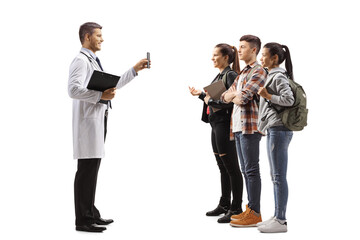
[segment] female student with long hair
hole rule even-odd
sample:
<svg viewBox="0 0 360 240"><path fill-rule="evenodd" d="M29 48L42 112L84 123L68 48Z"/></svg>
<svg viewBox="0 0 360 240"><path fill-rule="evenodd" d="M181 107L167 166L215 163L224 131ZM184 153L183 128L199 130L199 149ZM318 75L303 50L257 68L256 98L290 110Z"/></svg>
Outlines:
<svg viewBox="0 0 360 240"><path fill-rule="evenodd" d="M213 150L217 164L220 170L221 180L221 197L218 206L213 210L206 213L207 216L217 216L224 214L226 215L218 219L218 223L229 223L232 215L240 214L242 210L241 206L242 202L243 182L236 153L236 149L234 141L230 141L230 122L233 105L233 103L229 104L224 103L219 100L212 99L208 94L189 86L190 93L194 96L198 96L204 102L202 120L211 125L211 141ZM215 67L219 69L220 73L216 76L212 83L223 81L226 89L230 88L240 71L239 61L236 47L226 44L219 44L214 47L212 60ZM231 192L233 199L231 203ZM229 67L232 63L232 68Z"/></svg>
<svg viewBox="0 0 360 240"><path fill-rule="evenodd" d="M294 103L294 97L288 81L287 76L293 79L293 75L292 64L289 50L287 46L276 43L267 43L262 50L261 62L263 67L268 69L269 73L267 79L263 88L260 88L258 94L261 96L259 110L258 127L259 131L263 133L267 132L267 152L269 160L272 180L274 188L275 208L274 216L268 220L257 224L259 232L287 232L287 224L285 215L288 197L288 187L286 178L288 159L288 147L293 136L293 132L286 128L283 124L279 115L283 108L290 106ZM286 70L278 66L285 61Z"/></svg>

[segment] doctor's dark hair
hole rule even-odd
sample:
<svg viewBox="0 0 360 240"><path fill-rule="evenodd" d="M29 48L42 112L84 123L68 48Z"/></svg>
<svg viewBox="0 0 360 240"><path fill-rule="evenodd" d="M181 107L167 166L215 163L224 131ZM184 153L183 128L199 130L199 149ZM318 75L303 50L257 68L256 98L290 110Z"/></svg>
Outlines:
<svg viewBox="0 0 360 240"><path fill-rule="evenodd" d="M236 47L223 43L215 45L215 48L219 48L220 51L223 56L228 56L228 63L231 64L232 62L232 70L233 70L239 74L240 72L240 68L238 54Z"/></svg>
<svg viewBox="0 0 360 240"><path fill-rule="evenodd" d="M272 42L264 45L264 48L267 48L269 52L271 57L275 55L279 56L278 57L278 64L280 65L285 59L285 66L287 73L292 80L293 78L294 80L292 63L289 49L286 45L282 45L278 43Z"/></svg>
<svg viewBox="0 0 360 240"><path fill-rule="evenodd" d="M251 35L245 35L240 38L240 41L245 41L249 43L251 48L257 47L256 48L256 54L257 56L259 52L261 47L261 42L259 38L255 36Z"/></svg>
<svg viewBox="0 0 360 240"><path fill-rule="evenodd" d="M92 35L95 29L100 28L98 29L102 29L102 26L94 22L88 22L81 25L79 31L79 37L82 45L84 42L86 33L87 34Z"/></svg>

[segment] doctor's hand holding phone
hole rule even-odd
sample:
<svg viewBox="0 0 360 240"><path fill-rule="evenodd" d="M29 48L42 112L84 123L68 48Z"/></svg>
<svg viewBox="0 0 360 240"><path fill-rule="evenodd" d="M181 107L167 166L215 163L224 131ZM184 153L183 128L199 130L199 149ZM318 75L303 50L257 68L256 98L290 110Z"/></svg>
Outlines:
<svg viewBox="0 0 360 240"><path fill-rule="evenodd" d="M137 74L141 69L147 68L149 69L151 64L150 59L150 54L151 53L147 52L147 58L143 59L142 59L137 63L133 67ZM115 97L116 91L116 87L112 88L110 88L106 90L102 93L101 100L111 100Z"/></svg>
<svg viewBox="0 0 360 240"><path fill-rule="evenodd" d="M137 63L136 63L133 68L137 72L145 68L148 68L149 69L151 65L150 57L150 53L148 51L147 54L147 58L145 58L141 60Z"/></svg>

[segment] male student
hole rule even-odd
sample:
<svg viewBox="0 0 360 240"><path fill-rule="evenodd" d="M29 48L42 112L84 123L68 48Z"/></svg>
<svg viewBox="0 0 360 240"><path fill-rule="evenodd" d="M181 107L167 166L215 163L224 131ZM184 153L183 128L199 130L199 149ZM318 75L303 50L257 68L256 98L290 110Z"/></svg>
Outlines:
<svg viewBox="0 0 360 240"><path fill-rule="evenodd" d="M70 66L68 85L68 94L73 100L73 155L74 159L78 159L78 165L74 185L76 225L76 230L80 231L95 232L101 232L107 229L97 225L106 225L112 223L113 219L103 219L94 204L97 179L98 172L101 160L104 156L104 143L106 135L106 127L108 115L108 108L111 107L111 101L115 96L116 88L120 88L132 80L137 74L137 72L143 69L147 66L147 59L142 59L122 75L116 87L106 90L103 92L87 89L90 78L94 70L103 71L99 58L94 54L100 50L103 41L101 27L98 23L88 22L80 26L79 35L82 46L80 51L73 61Z"/></svg>
<svg viewBox="0 0 360 240"><path fill-rule="evenodd" d="M238 215L232 215L230 225L236 227L245 227L256 226L257 223L262 221L260 211L260 203L261 183L259 167L259 144L262 136L258 131L257 127L258 105L258 97L257 92L264 84L267 74L266 72L257 61L256 58L260 50L261 42L258 37L251 35L245 35L240 38L239 52L239 59L244 61L246 66L235 81L231 88L222 95L223 102L234 102L232 117L232 130L234 134L238 156L242 172L244 176L249 202L246 207L246 211Z"/></svg>

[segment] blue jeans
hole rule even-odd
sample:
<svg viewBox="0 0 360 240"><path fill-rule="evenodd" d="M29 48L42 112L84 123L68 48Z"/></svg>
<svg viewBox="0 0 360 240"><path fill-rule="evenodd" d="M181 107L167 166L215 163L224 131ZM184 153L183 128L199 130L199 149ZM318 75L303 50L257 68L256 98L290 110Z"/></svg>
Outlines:
<svg viewBox="0 0 360 240"><path fill-rule="evenodd" d="M281 126L277 127L273 127L268 129L267 142L267 151L270 165L271 175L272 180L274 187L275 213L274 216L281 220L286 220L286 210L288 198L288 186L286 178L288 159L288 147L293 136L293 132L284 127Z"/></svg>
<svg viewBox="0 0 360 240"><path fill-rule="evenodd" d="M258 133L250 134L242 134L242 132L237 132L233 135L235 135L236 146L238 157L240 161L241 170L243 174L248 195L248 207L255 211L255 212L260 213L260 204L261 186L261 182L259 166L259 145L262 135Z"/></svg>

